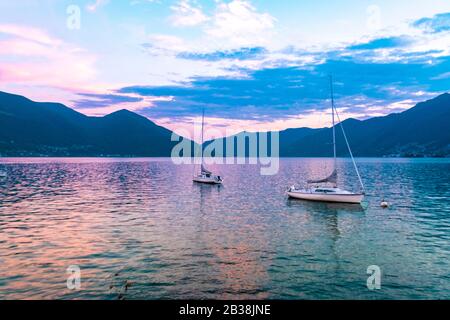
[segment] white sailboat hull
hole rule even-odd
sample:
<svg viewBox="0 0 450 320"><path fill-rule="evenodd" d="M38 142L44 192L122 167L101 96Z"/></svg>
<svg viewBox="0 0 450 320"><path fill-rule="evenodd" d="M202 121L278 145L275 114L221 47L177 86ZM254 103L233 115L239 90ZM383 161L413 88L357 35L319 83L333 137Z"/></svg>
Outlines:
<svg viewBox="0 0 450 320"><path fill-rule="evenodd" d="M217 177L211 177L197 176L193 178L193 181L197 183L209 184L213 184L218 185L223 183L223 181L218 179Z"/></svg>
<svg viewBox="0 0 450 320"><path fill-rule="evenodd" d="M344 191L340 192L339 191L327 193L319 193L315 191L305 190L291 190L287 192L289 197L302 200L324 202L341 203L360 204L364 199L364 194L358 194Z"/></svg>

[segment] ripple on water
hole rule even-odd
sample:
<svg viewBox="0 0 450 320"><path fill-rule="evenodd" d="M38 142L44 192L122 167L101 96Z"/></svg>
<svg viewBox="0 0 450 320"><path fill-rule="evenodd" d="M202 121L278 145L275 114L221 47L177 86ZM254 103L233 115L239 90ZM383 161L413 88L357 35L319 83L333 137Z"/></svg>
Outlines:
<svg viewBox="0 0 450 320"><path fill-rule="evenodd" d="M279 174L269 177L260 176L258 167L249 165L219 166L213 168L227 179L223 187L194 185L191 180L193 170L192 166L175 166L167 159L1 159L0 163L7 176L0 180L0 298L87 299L176 299L183 298L214 299L349 299L416 299L449 297L450 210L446 200L450 198L450 160L360 159L360 168L369 193L364 207L356 206L310 203L287 199L284 193L287 186L317 176L331 167L332 161L324 159L282 159ZM382 291L372 292L366 289L367 267L375 264L383 268ZM79 265L82 271L82 290L72 292L66 288L67 268L71 265ZM358 185L349 161L340 159L341 184L348 187ZM388 210L378 207L382 198L392 203Z"/></svg>

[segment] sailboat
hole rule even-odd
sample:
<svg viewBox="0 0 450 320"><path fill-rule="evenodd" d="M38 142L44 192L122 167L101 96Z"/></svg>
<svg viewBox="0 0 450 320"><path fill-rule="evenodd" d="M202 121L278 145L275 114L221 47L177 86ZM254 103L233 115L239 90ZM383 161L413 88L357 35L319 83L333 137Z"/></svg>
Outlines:
<svg viewBox="0 0 450 320"><path fill-rule="evenodd" d="M204 124L205 112L203 108L202 119L202 131L201 140L201 161L200 172L196 175L193 177L193 181L197 183L210 184L214 184L219 185L223 183L223 181L221 177L215 175L205 167L204 160L204 149L203 151L204 143Z"/></svg>
<svg viewBox="0 0 450 320"><path fill-rule="evenodd" d="M342 203L361 204L365 195L365 189L357 166L346 135L342 122L339 117L334 101L333 84L332 78L330 75L331 102L332 116L333 145L334 157L334 164L332 173L327 178L316 180L307 180L307 188L298 188L294 186L290 187L287 192L288 196L292 198L311 201L328 202ZM335 116L337 116L347 147L349 151L354 168L358 177L361 188L361 192L356 193L339 188L337 182L338 178L336 146L336 135Z"/></svg>

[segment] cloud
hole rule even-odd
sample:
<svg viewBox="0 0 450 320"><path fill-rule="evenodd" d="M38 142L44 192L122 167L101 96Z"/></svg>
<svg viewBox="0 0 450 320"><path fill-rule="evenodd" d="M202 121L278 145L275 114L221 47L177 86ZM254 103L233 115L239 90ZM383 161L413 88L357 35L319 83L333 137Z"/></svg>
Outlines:
<svg viewBox="0 0 450 320"><path fill-rule="evenodd" d="M109 1L110 0L95 0L95 2L91 3L86 6L86 9L91 12L95 12L99 8L102 6L106 5Z"/></svg>
<svg viewBox="0 0 450 320"><path fill-rule="evenodd" d="M445 57L450 55L450 32L430 32L420 28L421 24L412 23L413 27L405 30L401 30L402 34L395 34L388 36L380 36L344 47L336 50L333 53L336 58L353 59L357 61L371 61L375 63L389 63L393 62L412 63L432 63L441 57ZM333 54L329 51L328 54Z"/></svg>
<svg viewBox="0 0 450 320"><path fill-rule="evenodd" d="M349 60L328 60L313 67L282 67L253 71L245 78L216 77L212 78L199 77L186 86L163 86L159 87L139 86L126 87L119 90L119 94L136 94L141 96L166 97L164 101L158 102L150 109L143 109L141 113L154 119L168 118L183 121L197 117L203 108L216 118L227 119L231 121L267 122L299 120L323 113L329 108L328 100L329 95L327 75L333 73L336 79L336 93L337 105L341 108L344 116L352 116L362 119L402 110L425 98L439 94L449 89L447 79L434 78L450 68L450 58L447 57L432 65L418 63L412 64L396 63L360 63ZM322 125L328 120L319 121L316 118L315 123Z"/></svg>
<svg viewBox="0 0 450 320"><path fill-rule="evenodd" d="M0 34L2 34L15 37L44 45L54 46L59 45L63 42L62 41L53 37L49 35L44 31L37 28L22 25L8 24L0 24Z"/></svg>
<svg viewBox="0 0 450 320"><path fill-rule="evenodd" d="M108 91L102 94L94 93L77 93L77 96L71 101L75 108L87 115L94 116L101 116L125 109L136 112L139 112L144 109L148 109L154 107L154 103L157 102L167 101L172 98L148 96L141 96L133 93L125 94Z"/></svg>
<svg viewBox="0 0 450 320"><path fill-rule="evenodd" d="M134 86L123 88L118 93L166 98L156 103L151 109L142 109L141 113L153 119L165 120L170 119L186 123L198 117L204 107L220 125L219 119L227 119L227 123L255 126L264 125L270 128L270 123L277 128L302 125L324 127L323 113L329 108L327 101L329 93L325 77L332 72L338 80L336 84L336 96L343 118L352 117L362 119L401 111L413 106L417 102L449 90L448 73L450 67L449 46L450 34L444 32L436 33L425 32L418 27L396 31L380 32L378 37L366 38L354 43L335 45L327 48L301 49L292 46L279 50L270 50L264 45L248 46L238 45L247 41L234 41L230 48L221 44L217 45L220 50L199 49L198 44L186 43L179 39L162 45L171 48L174 59L206 63L226 71L234 71L235 75L217 73L213 76L204 76L200 68L183 85L160 86ZM274 21L270 18L261 18L255 8L245 1L233 1L227 4L219 2L215 16L205 28L208 39L233 38L235 34L246 35L236 30L271 30ZM253 14L260 17L247 25L232 22L236 19L248 22ZM231 30L220 30L221 21L228 21L223 25L232 25ZM248 25L260 25L252 29Z"/></svg>
<svg viewBox="0 0 450 320"><path fill-rule="evenodd" d="M200 7L190 0L182 0L171 7L173 14L169 19L173 25L178 27L201 26L200 36L190 40L188 45L184 43L185 49L176 53L182 53L180 57L189 57L190 52L198 54L212 54L222 51L236 51L247 48L260 47L270 44L270 40L274 33L275 21L277 20L268 13L261 13L247 0L233 0L228 2L216 1L216 7L214 13L208 17ZM154 48L157 47L157 51L151 51L153 55L159 51L163 56L174 49L173 45L175 40L180 44L179 37L169 34L166 35L158 34L149 36L157 41L146 43L146 46Z"/></svg>
<svg viewBox="0 0 450 320"><path fill-rule="evenodd" d="M434 16L431 18L423 18L418 20L413 23L413 26L419 28L423 29L427 32L432 33L437 33L441 32L450 31L450 13L441 13L443 14L438 14Z"/></svg>
<svg viewBox="0 0 450 320"><path fill-rule="evenodd" d="M124 103L134 103L144 101L143 97L137 96L128 95L108 94L79 93L77 94L83 97L83 99L76 100L74 105L77 109L107 107L113 105Z"/></svg>
<svg viewBox="0 0 450 320"><path fill-rule="evenodd" d="M350 50L371 50L382 49L397 48L406 46L412 43L413 39L407 36L398 36L396 37L378 38L366 43L356 44L347 48Z"/></svg>
<svg viewBox="0 0 450 320"><path fill-rule="evenodd" d="M443 73L438 75L430 79L433 80L437 80L450 79L450 72L445 72Z"/></svg>
<svg viewBox="0 0 450 320"><path fill-rule="evenodd" d="M181 52L191 50L191 47L183 39L176 36L159 34L153 34L148 37L149 41L142 44L143 49L144 47L145 52L153 56L175 56Z"/></svg>
<svg viewBox="0 0 450 320"><path fill-rule="evenodd" d="M179 36L158 34L149 36L150 41L142 45L146 52L154 57L170 58L174 61L173 65L181 63L185 60L198 62L198 68L184 68L192 73L186 76L187 72L177 81L189 81L196 76L214 73L218 76L235 74L242 76L242 72L235 71L245 69L254 70L287 66L302 66L309 65L313 66L327 59L351 59L361 62L385 63L398 62L408 63L423 62L431 63L438 58L450 55L450 48L448 44L450 40L450 34L441 33L437 34L424 33L420 28L412 26L409 22L405 24L405 28L394 29L388 28L379 31L376 37L364 38L352 43L333 43L316 47L307 47L301 50L291 46L274 48L275 25L276 19L268 13L258 11L248 0L233 0L228 2L216 1L216 8L214 13L203 23L201 36L186 41ZM191 6L190 2L185 4Z"/></svg>
<svg viewBox="0 0 450 320"><path fill-rule="evenodd" d="M241 0L234 0L228 3L222 2L218 2L217 8L213 18L213 22L205 31L207 35L219 41L226 41L231 45L236 46L257 46L267 44L272 32L276 19L268 13L259 13L253 5L249 1Z"/></svg>
<svg viewBox="0 0 450 320"><path fill-rule="evenodd" d="M67 43L50 35L41 29L19 25L0 25L0 35L2 35L0 42L0 83L7 85L20 84L30 86L30 85L47 86L57 88L65 88L71 90L75 88L81 88L94 79L96 72L94 65L96 61L95 56L76 46Z"/></svg>
<svg viewBox="0 0 450 320"><path fill-rule="evenodd" d="M412 22L400 21L401 28L385 28L369 36L359 33L355 36L332 39L324 45L324 38L313 48L308 41L301 42L303 35L282 34L277 21L271 14L258 9L248 0L215 1L216 7L203 9L194 1L182 0L171 6L172 15L168 20L176 27L199 27L188 31L171 28L172 34L165 34L161 29L150 35L146 34L147 27L142 24L142 32L128 42L139 44L148 57L136 50L131 54L130 48L121 46L127 70L125 84L116 85L108 81L112 74L117 78L117 55L108 53L100 64L104 83L99 83L96 67L98 57L80 47L58 38L42 29L14 24L0 24L0 84L6 87L11 84L30 90L59 88L77 96L71 98L75 107L88 114L101 115L125 108L136 111L160 122L187 122L199 116L201 109L206 108L211 119L217 126L223 124L276 127L305 125L310 126L324 126L329 117L322 117L327 108L328 88L325 77L331 72L335 75L337 100L344 116L363 118L403 110L416 102L449 90L450 50L449 14L442 14ZM94 11L107 2L90 0ZM135 85L129 87L129 79L133 79ZM113 38L122 41L119 33ZM162 82L163 86L148 85ZM138 3L153 2L147 0Z"/></svg>
<svg viewBox="0 0 450 320"><path fill-rule="evenodd" d="M171 7L173 14L170 18L170 20L174 26L179 27L190 27L199 25L209 20L209 18L203 13L201 8L192 4L192 1L188 0L181 0L176 4Z"/></svg>
<svg viewBox="0 0 450 320"><path fill-rule="evenodd" d="M260 58L264 56L268 53L268 50L262 47L254 47L250 48L241 48L233 50L220 51L208 52L204 53L192 52L181 52L176 56L181 59L192 60L220 61L225 59L242 60L256 59Z"/></svg>
<svg viewBox="0 0 450 320"><path fill-rule="evenodd" d="M447 35L443 32L436 34L422 31L418 26L410 30L388 33L380 32L378 37L364 38L357 42L335 45L328 48L298 49L292 46L279 50L271 50L265 45L243 45L247 43L262 43L270 37L275 21L270 15L258 12L248 1L235 0L227 3L218 2L216 12L203 24L204 38L187 41L175 35L156 34L148 36L149 41L141 46L155 59L164 59L168 66L173 66L172 72L165 69L164 74L176 78L179 84L160 86L135 85L119 89L106 99L90 97L77 100L77 105L83 108L90 108L91 113L99 113L122 108L128 104L141 114L170 127L171 123L192 123L204 107L215 125L224 124L283 129L289 126L313 126L320 127L328 124L328 117L324 116L329 107L327 100L329 95L326 80L328 73L334 73L337 80L336 96L343 118L352 117L362 119L405 110L417 102L449 90L447 73L450 67L449 48L445 46ZM246 39L256 32L265 39ZM219 30L223 22L231 26L230 30ZM177 70L181 66L186 66L187 59L190 67Z"/></svg>

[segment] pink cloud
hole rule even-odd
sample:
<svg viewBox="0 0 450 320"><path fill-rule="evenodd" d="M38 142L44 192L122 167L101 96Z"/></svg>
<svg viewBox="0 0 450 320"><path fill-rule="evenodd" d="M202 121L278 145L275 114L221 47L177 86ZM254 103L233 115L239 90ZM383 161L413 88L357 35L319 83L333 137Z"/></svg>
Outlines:
<svg viewBox="0 0 450 320"><path fill-rule="evenodd" d="M107 4L110 1L108 0L94 0L96 1L92 3L87 5L86 7L88 11L93 12L94 12L100 7Z"/></svg>
<svg viewBox="0 0 450 320"><path fill-rule="evenodd" d="M37 28L27 26L10 24L0 24L0 33L1 33L19 38L25 39L47 45L53 46L58 45L62 43L62 41L58 39L52 37L45 32Z"/></svg>
<svg viewBox="0 0 450 320"><path fill-rule="evenodd" d="M19 25L0 25L0 34L7 37L0 41L0 87L42 87L62 89L71 93L88 90L94 90L102 86L95 82L97 73L95 68L96 56L78 47L51 36L44 31L37 28ZM60 101L65 102L68 101L62 95Z"/></svg>
<svg viewBox="0 0 450 320"><path fill-rule="evenodd" d="M124 96L139 97L143 99L142 101L138 102L125 102L113 104L105 107L88 108L84 108L80 111L85 114L91 116L102 116L124 109L126 109L130 111L137 112L143 109L149 108L154 106L156 101L166 101L170 98L158 97L147 97L131 94L123 94Z"/></svg>

